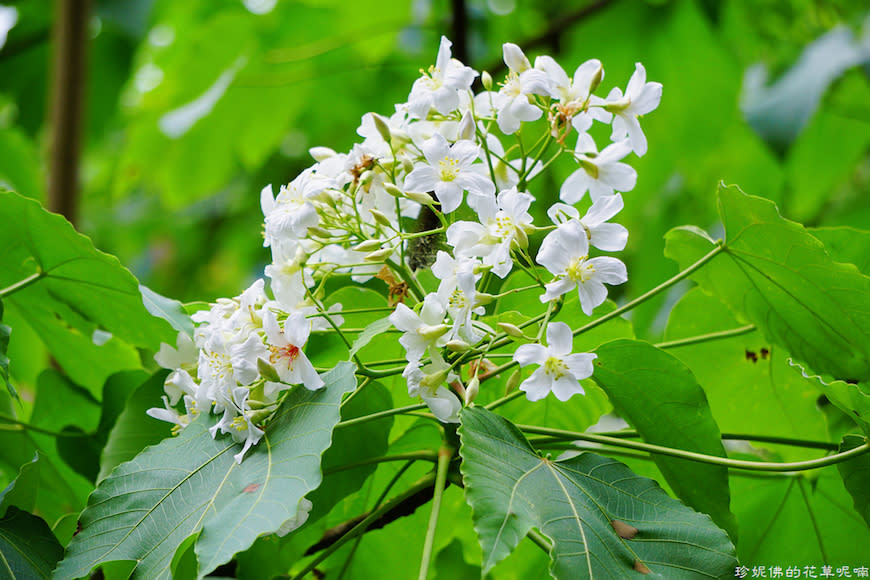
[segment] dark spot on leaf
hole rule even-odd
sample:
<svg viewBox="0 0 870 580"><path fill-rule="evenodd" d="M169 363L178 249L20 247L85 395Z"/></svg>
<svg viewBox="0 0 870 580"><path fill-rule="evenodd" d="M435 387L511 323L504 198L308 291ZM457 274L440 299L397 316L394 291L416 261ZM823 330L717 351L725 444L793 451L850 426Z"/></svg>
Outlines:
<svg viewBox="0 0 870 580"><path fill-rule="evenodd" d="M645 574L649 574L651 572L649 568L643 563L639 560L636 560L633 567L635 571Z"/></svg>
<svg viewBox="0 0 870 580"><path fill-rule="evenodd" d="M754 363L756 363L758 359L757 353L753 351L747 350L745 352L745 359Z"/></svg>
<svg viewBox="0 0 870 580"><path fill-rule="evenodd" d="M630 540L634 538L639 530L636 528L626 523L619 520L612 520L611 523L612 527L621 538Z"/></svg>
<svg viewBox="0 0 870 580"><path fill-rule="evenodd" d="M76 525L76 529L73 535L74 536L81 532L83 528L81 521L79 520Z"/></svg>
<svg viewBox="0 0 870 580"><path fill-rule="evenodd" d="M769 356L770 352L766 347L763 347L760 351L761 357L762 359L766 359Z"/></svg>
<svg viewBox="0 0 870 580"><path fill-rule="evenodd" d="M243 493L251 493L259 489L260 485L261 484L255 483L253 483L248 485L243 489Z"/></svg>

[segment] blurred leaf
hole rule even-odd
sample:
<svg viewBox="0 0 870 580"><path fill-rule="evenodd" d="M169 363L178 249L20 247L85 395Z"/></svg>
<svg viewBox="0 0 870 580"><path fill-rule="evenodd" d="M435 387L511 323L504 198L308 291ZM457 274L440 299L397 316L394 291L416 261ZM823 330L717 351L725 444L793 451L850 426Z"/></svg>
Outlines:
<svg viewBox="0 0 870 580"><path fill-rule="evenodd" d="M20 510L10 505L5 517L0 520L0 567L0 573L4 578L25 580L46 579L50 578L54 567L63 555L63 548L44 520L34 515Z"/></svg>
<svg viewBox="0 0 870 580"><path fill-rule="evenodd" d="M39 154L33 142L29 140L27 136L15 128L0 128L0 186L15 190L30 198L41 200L45 197L45 190Z"/></svg>
<svg viewBox="0 0 870 580"><path fill-rule="evenodd" d="M368 324L353 343L349 351L349 357L352 358L360 350L367 345L376 337L381 334L392 326L389 316L382 318L374 321Z"/></svg>
<svg viewBox="0 0 870 580"><path fill-rule="evenodd" d="M812 235L822 241L828 254L836 261L855 264L858 269L865 275L870 275L870 231L862 230L850 227L843 226L841 227L830 227L812 228L808 230Z"/></svg>
<svg viewBox="0 0 870 580"><path fill-rule="evenodd" d="M177 436L148 449L107 476L90 497L88 508L81 515L82 530L71 543L57 573L60 577L81 577L103 561L138 560L135 575L150 578L168 578L175 550L191 534L201 532L196 548L200 577L231 558L235 553L247 549L259 535L275 532L298 516L301 499L320 484L320 456L331 444L333 426L339 421L338 405L344 393L354 389L353 365L342 364L323 376L326 387L315 392L299 387L290 392L260 443L248 452L240 465L232 457L239 448L228 435L212 438L208 430L215 418L204 413Z"/></svg>
<svg viewBox="0 0 870 580"><path fill-rule="evenodd" d="M117 466L132 459L148 445L155 445L170 435L171 424L156 420L146 414L147 409L160 405L160 398L164 393L164 382L169 371L160 370L138 386L126 399L122 409L111 427L100 457L100 468L96 481L101 481Z"/></svg>
<svg viewBox="0 0 870 580"><path fill-rule="evenodd" d="M17 476L0 494L0 515L5 515L8 507L14 506L24 511L32 511L35 505L36 497L39 481L39 453L37 453L31 461L22 465Z"/></svg>
<svg viewBox="0 0 870 580"><path fill-rule="evenodd" d="M757 330L740 336L697 343L666 349L691 369L703 387L715 420L723 432L784 437L822 441L828 440L824 417L817 405L818 387L792 370L786 362L787 356L783 349L767 343ZM741 326L727 307L714 297L706 294L699 288L693 288L671 309L665 339L672 340L700 336ZM776 451L786 461L798 461L817 456L817 451L801 447L759 443L752 444Z"/></svg>
<svg viewBox="0 0 870 580"><path fill-rule="evenodd" d="M870 488L870 456L866 454L836 464L846 488L852 497L855 509L868 525L870 525L870 496L868 492ZM861 446L867 442L866 438L855 435L846 435L841 443L839 450L841 452Z"/></svg>
<svg viewBox="0 0 870 580"><path fill-rule="evenodd" d="M0 376L3 380L9 394L12 398L17 399L18 395L15 389L9 379L9 365L10 361L8 355L9 340L11 332L11 328L7 325L2 323L4 310L3 303L0 299Z"/></svg>
<svg viewBox="0 0 870 580"><path fill-rule="evenodd" d="M870 317L865 305L870 301L870 278L861 274L853 265L834 262L825 251L824 246L799 224L783 219L772 202L745 194L735 187L719 187L720 212L726 229L725 250L692 277L707 291L714 293L742 318L756 324L768 340L787 349L791 355L804 362L815 372L832 375L838 378L863 380L870 379ZM668 233L666 254L685 268L715 247L713 243L689 229L678 228Z"/></svg>
<svg viewBox="0 0 870 580"><path fill-rule="evenodd" d="M468 563L465 559L462 542L455 538L445 547L439 552L435 558L434 566L436 571L435 580L479 580L482 576L480 566L475 566Z"/></svg>
<svg viewBox="0 0 870 580"><path fill-rule="evenodd" d="M512 550L533 526L552 541L550 573L557 578L593 578L603 573L616 577L643 577L637 570L643 566L649 571L671 578L721 577L732 572L736 563L733 547L724 532L714 526L707 516L696 513L665 494L654 481L637 476L619 462L586 452L562 462L540 457L511 422L482 408L474 407L461 411L462 469L467 495L484 551L484 574Z"/></svg>
<svg viewBox="0 0 870 580"><path fill-rule="evenodd" d="M850 506L851 500L836 470L832 466L808 477L807 473L767 475L736 473L732 476L733 508L740 527L740 540L738 544L738 558L748 566L763 563L781 563L790 566L818 565L828 563L858 563L866 561L867 547L870 542L870 530L860 516Z"/></svg>
<svg viewBox="0 0 870 580"><path fill-rule="evenodd" d="M36 202L12 193L0 193L0 218L7 226L0 231L0 286L7 290L6 302L25 314L28 322L40 335L62 366L78 370L70 373L74 380L94 389L93 376L82 362L92 358L104 368L129 364L130 358L117 351L107 358L105 350L111 350L112 340L100 347L94 344L92 338L95 331L104 331L132 345L156 349L162 341L169 341L170 329L166 323L151 316L144 307L135 278L114 258L95 249L88 238L76 232L63 217L46 212ZM89 374L84 381L78 380L77 374ZM10 290L15 285L23 282L23 286Z"/></svg>
<svg viewBox="0 0 870 580"><path fill-rule="evenodd" d="M710 410L705 393L690 370L677 358L645 342L625 340L617 340L605 344L596 349L595 371L592 377L608 395L619 415L631 424L646 442L657 445L725 457L719 429ZM724 467L653 454L653 459L678 497L696 510L709 514L715 523L735 537L736 523L729 507L728 470Z"/></svg>
<svg viewBox="0 0 870 580"><path fill-rule="evenodd" d="M156 317L166 320L176 331L185 333L193 338L194 325L190 317L186 312L182 303L176 300L165 297L140 284L139 288L143 298L144 304L149 313Z"/></svg>

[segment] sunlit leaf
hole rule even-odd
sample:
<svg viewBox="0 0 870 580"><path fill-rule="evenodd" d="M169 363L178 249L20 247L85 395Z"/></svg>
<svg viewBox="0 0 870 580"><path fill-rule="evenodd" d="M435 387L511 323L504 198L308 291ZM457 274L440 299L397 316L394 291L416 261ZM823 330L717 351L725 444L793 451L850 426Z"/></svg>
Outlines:
<svg viewBox="0 0 870 580"><path fill-rule="evenodd" d="M813 384L822 391L828 400L842 411L863 430L866 434L870 435L870 386L865 382L857 383L838 380L828 381L817 375L810 375L802 365L790 361L791 365Z"/></svg>
<svg viewBox="0 0 870 580"><path fill-rule="evenodd" d="M870 455L866 454L836 464L846 488L852 497L856 511L863 517L864 521L870 525ZM843 452L866 444L866 439L856 435L846 435L841 443L839 450Z"/></svg>
<svg viewBox="0 0 870 580"><path fill-rule="evenodd" d="M156 317L166 320L176 331L187 333L192 339L193 335L193 323L190 317L186 312L181 302L160 295L144 285L140 285L139 288L142 295L144 304L149 313Z"/></svg>
<svg viewBox="0 0 870 580"><path fill-rule="evenodd" d="M812 228L807 231L824 243L826 251L835 261L853 263L864 275L870 275L870 231L844 226L838 227L828 227Z"/></svg>
<svg viewBox="0 0 870 580"><path fill-rule="evenodd" d="M636 429L647 443L725 457L725 453L718 426L713 418L705 393L690 370L677 358L645 342L625 340L617 340L603 345L596 350L595 371L592 377L607 393L618 413ZM678 497L695 509L710 515L716 523L734 535L736 531L736 523L729 509L730 497L727 468L660 455L653 455L653 459Z"/></svg>
<svg viewBox="0 0 870 580"><path fill-rule="evenodd" d="M484 550L484 574L509 553L534 526L552 542L550 572L555 578L642 577L638 570L647 570L669 578L721 577L731 573L735 564L734 549L725 533L714 525L709 517L695 512L665 494L654 481L637 476L619 462L587 452L563 461L555 461L538 455L514 425L500 417L477 406L461 411L462 471L477 530Z"/></svg>
<svg viewBox="0 0 870 580"><path fill-rule="evenodd" d="M870 278L860 273L854 265L835 262L825 251L824 246L800 225L782 218L771 201L745 194L735 187L719 187L720 213L726 229L725 250L692 277L707 291L714 293L743 319L756 324L768 340L786 348L791 355L808 365L813 371L846 380L865 380L870 378L870 311L865 307L870 301ZM678 228L668 233L666 253L685 268L714 248L714 244L692 229Z"/></svg>
<svg viewBox="0 0 870 580"><path fill-rule="evenodd" d="M177 436L149 449L113 471L99 485L81 516L82 530L69 545L66 556L55 574L59 578L76 578L86 575L98 563L115 560L139 560L133 577L169 578L171 561L179 544L193 533L201 533L195 547L201 576L251 545L258 536L276 531L299 516L300 501L321 483L320 456L331 444L333 426L339 419L338 405L343 394L355 387L353 364L342 364L323 376L326 387L315 392L299 387L290 392L258 445L249 451L240 465L232 457L241 448L228 436L211 437L208 428L216 419L204 413Z"/></svg>

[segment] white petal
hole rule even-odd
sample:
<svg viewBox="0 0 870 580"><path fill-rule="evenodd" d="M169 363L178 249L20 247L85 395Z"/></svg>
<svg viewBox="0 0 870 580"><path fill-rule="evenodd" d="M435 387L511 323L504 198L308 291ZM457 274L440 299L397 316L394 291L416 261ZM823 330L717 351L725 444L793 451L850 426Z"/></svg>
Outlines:
<svg viewBox="0 0 870 580"><path fill-rule="evenodd" d="M513 359L515 361L522 367L532 364L542 364L548 356L548 349L542 345L538 344L525 344L518 347L514 354Z"/></svg>
<svg viewBox="0 0 870 580"><path fill-rule="evenodd" d="M405 179L404 186L407 191L420 192L425 192L432 191L439 180L438 174L433 167L426 165L418 165Z"/></svg>
<svg viewBox="0 0 870 580"><path fill-rule="evenodd" d="M552 383L549 376L544 372L543 368L539 368L527 379L520 384L519 389L525 392L529 401L536 401L546 397L550 390Z"/></svg>
<svg viewBox="0 0 870 580"><path fill-rule="evenodd" d="M562 359L573 376L577 381L590 377L593 373L594 368L592 361L596 359L598 355L591 353L577 353L566 356Z"/></svg>
<svg viewBox="0 0 870 580"><path fill-rule="evenodd" d="M566 324L562 322L555 322L549 324L546 331L548 346L551 352L559 356L570 354L573 348L573 338L571 328Z"/></svg>
<svg viewBox="0 0 870 580"><path fill-rule="evenodd" d="M590 260L595 269L595 278L605 283L613 285L621 284L627 281L627 272L625 264L616 258L610 257L597 257Z"/></svg>
<svg viewBox="0 0 870 580"><path fill-rule="evenodd" d="M594 308L603 303L607 296L607 291L604 285L598 281L593 279L577 285L579 298L583 312L588 316L592 315Z"/></svg>
<svg viewBox="0 0 870 580"><path fill-rule="evenodd" d="M556 398L561 401L566 401L576 394L584 394L585 392L579 382L569 374L566 374L553 382L551 389Z"/></svg>
<svg viewBox="0 0 870 580"><path fill-rule="evenodd" d="M628 231L624 226L617 224L604 223L591 230L591 237L590 244L600 250L613 252L623 250L626 245L628 237Z"/></svg>
<svg viewBox="0 0 870 580"><path fill-rule="evenodd" d="M505 63L512 72L520 73L530 68L531 64L520 47L512 43L505 43L503 46L503 59Z"/></svg>
<svg viewBox="0 0 870 580"><path fill-rule="evenodd" d="M591 229L607 221L619 213L624 208L624 203L621 195L616 195L600 199L591 206L582 220L585 225Z"/></svg>

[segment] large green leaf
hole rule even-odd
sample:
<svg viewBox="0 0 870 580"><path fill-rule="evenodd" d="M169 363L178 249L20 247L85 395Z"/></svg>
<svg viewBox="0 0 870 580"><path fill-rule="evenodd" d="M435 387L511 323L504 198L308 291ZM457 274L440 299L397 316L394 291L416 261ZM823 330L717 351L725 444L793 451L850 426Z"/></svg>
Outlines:
<svg viewBox="0 0 870 580"><path fill-rule="evenodd" d="M757 330L737 336L693 343L666 349L689 367L703 386L714 418L723 432L827 441L828 437L824 417L817 405L819 388L789 367L784 349L772 346ZM684 295L670 312L665 338L670 341L700 336L741 326L729 309L716 298L696 287ZM752 443L774 451L785 461L796 461L818 457L818 450L792 446Z"/></svg>
<svg viewBox="0 0 870 580"><path fill-rule="evenodd" d="M713 417L704 392L692 373L679 359L645 342L626 340L618 340L603 345L595 351L597 355L593 377L609 396L619 414L630 423L647 442L658 445L725 457L719 429ZM654 460L676 494L692 507L710 515L716 523L734 535L736 531L736 523L729 509L730 496L727 469L723 467L653 454Z"/></svg>
<svg viewBox="0 0 870 580"><path fill-rule="evenodd" d="M341 396L355 387L354 366L342 364L323 376L326 387L315 392L299 387L290 392L259 444L248 453L240 465L232 459L239 446L226 436L212 438L208 430L215 417L203 414L175 438L168 439L114 470L96 489L81 517L82 531L71 541L65 558L55 573L57 578L76 578L86 575L96 564L116 560L139 560L133 577L153 579L168 578L175 549L191 534L200 534L195 546L201 576L230 559L236 553L249 547L259 535L275 532L302 516L298 508L305 495L317 488L321 481L320 456L331 444L333 427L338 421Z"/></svg>
<svg viewBox="0 0 870 580"><path fill-rule="evenodd" d="M9 367L8 348L11 329L8 325L2 323L4 309L2 301L0 299L0 378L2 378L9 393L13 398L17 398L17 393L9 379Z"/></svg>
<svg viewBox="0 0 870 580"><path fill-rule="evenodd" d="M474 407L461 411L462 469L467 495L484 552L484 574L511 551L534 526L552 541L550 573L556 578L643 577L641 569L672 578L723 577L732 573L735 565L734 548L725 533L714 525L708 516L693 511L665 494L656 482L636 475L619 462L587 452L561 462L539 456L512 423L482 408Z"/></svg>
<svg viewBox="0 0 870 580"><path fill-rule="evenodd" d="M94 336L95 331L106 332L131 345L156 349L161 341L172 342L172 330L167 323L150 315L144 305L136 280L114 257L98 251L87 237L80 234L61 216L47 212L35 201L10 192L0 192L0 246L0 288L9 288L26 280L30 282L7 295L6 302L20 311L49 347L60 364L66 367L89 357L105 364L114 363L117 371L130 366L119 366L112 360L117 353L106 353L113 341L104 344ZM76 341L64 340L61 335L75 335ZM78 369L80 375L87 372L87 367ZM87 383L73 375L75 382Z"/></svg>
<svg viewBox="0 0 870 580"><path fill-rule="evenodd" d="M826 251L835 261L853 263L864 275L870 275L870 231L844 226L839 227L828 227L812 228L808 231L815 237L824 243Z"/></svg>
<svg viewBox="0 0 870 580"><path fill-rule="evenodd" d="M870 278L860 273L854 265L835 262L826 252L823 244L800 225L782 218L773 203L765 199L747 195L734 186L719 188L719 209L726 231L725 250L693 276L707 292L714 293L742 318L756 324L770 341L786 348L790 354L806 364L815 372L846 380L870 380L870 286ZM713 249L715 244L696 229L678 228L668 233L666 254L685 267Z"/></svg>
<svg viewBox="0 0 870 580"><path fill-rule="evenodd" d="M0 520L0 577L11 580L26 580L49 579L56 564L63 554L63 548L47 524L41 518L11 506L4 517Z"/></svg>
<svg viewBox="0 0 870 580"><path fill-rule="evenodd" d="M870 387L865 383L855 383L838 380L828 381L817 375L811 377L801 365L789 361L795 369L799 370L804 377L820 389L825 396L831 403L842 411L863 430L865 434L870 435Z"/></svg>
<svg viewBox="0 0 870 580"><path fill-rule="evenodd" d="M837 464L838 469L846 487L853 499L855 509L870 526L870 455L865 454ZM865 438L855 435L846 435L840 445L840 452L858 447L866 442Z"/></svg>

